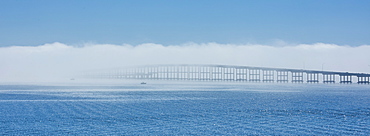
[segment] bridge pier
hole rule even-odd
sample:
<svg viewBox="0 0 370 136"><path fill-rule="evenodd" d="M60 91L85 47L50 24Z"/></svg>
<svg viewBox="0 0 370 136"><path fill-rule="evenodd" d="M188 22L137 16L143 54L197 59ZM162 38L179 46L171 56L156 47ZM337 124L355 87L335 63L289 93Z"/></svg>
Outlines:
<svg viewBox="0 0 370 136"><path fill-rule="evenodd" d="M165 75L165 71L164 67L158 67L158 79L160 80L164 80Z"/></svg>
<svg viewBox="0 0 370 136"><path fill-rule="evenodd" d="M209 80L209 71L208 67L199 67L199 80Z"/></svg>
<svg viewBox="0 0 370 136"><path fill-rule="evenodd" d="M178 73L177 72L178 78L177 80L184 80L185 79L184 76L184 67L183 66L179 66L177 69Z"/></svg>
<svg viewBox="0 0 370 136"><path fill-rule="evenodd" d="M240 69L238 68L234 71L236 71L236 81L247 81L247 69Z"/></svg>
<svg viewBox="0 0 370 136"><path fill-rule="evenodd" d="M162 73L161 78L162 80L166 80L167 78L166 79L167 75L167 67L161 67L161 75Z"/></svg>
<svg viewBox="0 0 370 136"><path fill-rule="evenodd" d="M303 83L303 72L294 72L296 71L292 72L292 82L295 83Z"/></svg>
<svg viewBox="0 0 370 136"><path fill-rule="evenodd" d="M158 78L159 80L163 80L165 76L165 74L164 67L158 67Z"/></svg>
<svg viewBox="0 0 370 136"><path fill-rule="evenodd" d="M141 68L140 73L141 77L140 78L146 79L147 77L146 68Z"/></svg>
<svg viewBox="0 0 370 136"><path fill-rule="evenodd" d="M133 70L134 78L138 79L140 75L138 75L138 69L135 69Z"/></svg>
<svg viewBox="0 0 370 136"><path fill-rule="evenodd" d="M212 70L212 80L214 81L218 81L222 80L222 71L220 67L213 67Z"/></svg>
<svg viewBox="0 0 370 136"><path fill-rule="evenodd" d="M125 79L129 78L129 70L128 69L124 69L123 72L123 78Z"/></svg>
<svg viewBox="0 0 370 136"><path fill-rule="evenodd" d="M179 67L172 67L173 72L172 70L173 74L172 72L173 80L179 80Z"/></svg>
<svg viewBox="0 0 370 136"><path fill-rule="evenodd" d="M196 66L195 68L194 66L194 80L200 80L201 73L200 72L200 67Z"/></svg>
<svg viewBox="0 0 370 136"><path fill-rule="evenodd" d="M167 80L173 80L174 78L174 74L173 67L172 66L168 66L167 69Z"/></svg>
<svg viewBox="0 0 370 136"><path fill-rule="evenodd" d="M116 79L120 79L121 77L120 76L120 72L121 71L117 70L115 72L115 77Z"/></svg>
<svg viewBox="0 0 370 136"><path fill-rule="evenodd" d="M225 69L224 76L226 81L234 81L234 75L235 71L234 73L234 68L223 68Z"/></svg>
<svg viewBox="0 0 370 136"><path fill-rule="evenodd" d="M260 69L249 69L249 81L252 82L260 82Z"/></svg>
<svg viewBox="0 0 370 136"><path fill-rule="evenodd" d="M167 80L174 80L174 74L173 67L172 66L168 66L167 69Z"/></svg>
<svg viewBox="0 0 370 136"><path fill-rule="evenodd" d="M188 69L188 80L197 80L198 78L198 68L194 66L190 66Z"/></svg>
<svg viewBox="0 0 370 136"><path fill-rule="evenodd" d="M333 74L323 74L323 83L335 83L335 75Z"/></svg>
<svg viewBox="0 0 370 136"><path fill-rule="evenodd" d="M154 75L154 79L157 79L158 81L159 77L159 73L160 75L159 71L159 67L155 67L153 70L154 73L155 71Z"/></svg>
<svg viewBox="0 0 370 136"><path fill-rule="evenodd" d="M319 73L306 73L307 75L307 83L318 83L319 81Z"/></svg>
<svg viewBox="0 0 370 136"><path fill-rule="evenodd" d="M159 80L160 80L161 74L162 74L160 70L161 70L161 67L156 67L155 69L156 75L156 79Z"/></svg>
<svg viewBox="0 0 370 136"><path fill-rule="evenodd" d="M274 82L274 71L272 70L262 70L263 80L263 82Z"/></svg>
<svg viewBox="0 0 370 136"><path fill-rule="evenodd" d="M358 82L356 83L361 84L369 84L370 82L370 77L368 76L357 76L358 78Z"/></svg>
<svg viewBox="0 0 370 136"><path fill-rule="evenodd" d="M340 77L340 83L349 84L353 83L352 82L352 76L347 74L341 74Z"/></svg>
<svg viewBox="0 0 370 136"><path fill-rule="evenodd" d="M277 71L277 82L288 82L288 71Z"/></svg>
<svg viewBox="0 0 370 136"><path fill-rule="evenodd" d="M159 68L161 68L161 75L160 79L162 80L166 80L167 75L167 71L165 66Z"/></svg>

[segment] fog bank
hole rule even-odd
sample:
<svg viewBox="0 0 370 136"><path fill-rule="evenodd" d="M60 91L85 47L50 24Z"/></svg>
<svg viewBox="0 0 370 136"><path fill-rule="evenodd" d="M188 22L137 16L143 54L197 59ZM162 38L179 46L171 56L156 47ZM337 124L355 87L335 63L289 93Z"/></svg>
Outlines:
<svg viewBox="0 0 370 136"><path fill-rule="evenodd" d="M46 80L61 78L65 79L73 77L77 73L88 70L116 68L131 66L157 64L213 64L232 65L255 66L268 67L291 68L317 70L326 70L370 73L370 45L366 45L354 47L348 46L341 46L333 44L318 43L312 44L303 44L280 46L250 44L244 45L229 44L207 43L201 44L193 43L165 46L160 44L148 43L137 45L131 45L125 44L121 45L103 44L98 44L68 45L56 42L37 46L22 46L0 47L0 82L31 80L31 81Z"/></svg>

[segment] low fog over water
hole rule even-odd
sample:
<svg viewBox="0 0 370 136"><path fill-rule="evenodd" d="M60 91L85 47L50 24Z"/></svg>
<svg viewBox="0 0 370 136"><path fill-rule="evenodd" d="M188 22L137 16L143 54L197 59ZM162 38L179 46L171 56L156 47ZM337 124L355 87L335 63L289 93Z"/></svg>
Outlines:
<svg viewBox="0 0 370 136"><path fill-rule="evenodd" d="M1 82L32 81L46 81L55 79L58 80L68 79L81 72L89 70L116 68L131 66L157 64L211 64L234 65L266 67L291 68L315 70L340 71L370 73L370 45L355 46L357 47L322 43L308 44L265 45L251 44L230 44L208 43L190 43L179 45L165 45L150 43L135 45L121 44L123 45L101 44L93 44L89 43L80 45L70 45L56 42L37 46L22 46L0 47L0 68Z"/></svg>

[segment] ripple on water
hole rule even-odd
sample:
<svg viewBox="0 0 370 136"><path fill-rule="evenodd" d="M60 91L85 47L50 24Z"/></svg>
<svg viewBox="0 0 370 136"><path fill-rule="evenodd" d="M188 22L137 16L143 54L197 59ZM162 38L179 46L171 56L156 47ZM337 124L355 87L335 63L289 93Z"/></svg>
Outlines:
<svg viewBox="0 0 370 136"><path fill-rule="evenodd" d="M0 91L0 135L7 135L279 135L366 135L370 133L370 102L363 100L369 100L369 93L362 90L347 92L342 89L339 94L337 88L332 89L325 87L321 92L319 87L311 88L294 89L289 88L284 91L276 91L285 89L280 87L275 90L262 87L258 91L254 91L255 86L248 90L247 86L233 86L225 90L209 87L207 90L186 86L190 90L174 91L136 91L103 89L88 91L84 89L80 91L78 89L62 91L37 91L33 90L11 91ZM209 90L216 89L216 91Z"/></svg>

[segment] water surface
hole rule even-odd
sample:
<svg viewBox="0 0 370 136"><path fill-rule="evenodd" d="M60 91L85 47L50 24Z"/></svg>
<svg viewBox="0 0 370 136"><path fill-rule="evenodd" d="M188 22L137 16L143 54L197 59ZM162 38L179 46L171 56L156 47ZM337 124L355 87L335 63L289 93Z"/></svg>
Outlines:
<svg viewBox="0 0 370 136"><path fill-rule="evenodd" d="M204 83L198 84L186 83L184 84L153 84L141 85L137 84L113 86L72 86L18 85L0 85L0 135L339 135L366 135L370 133L370 85L347 85L299 84L261 84L239 83L230 84L218 83Z"/></svg>

